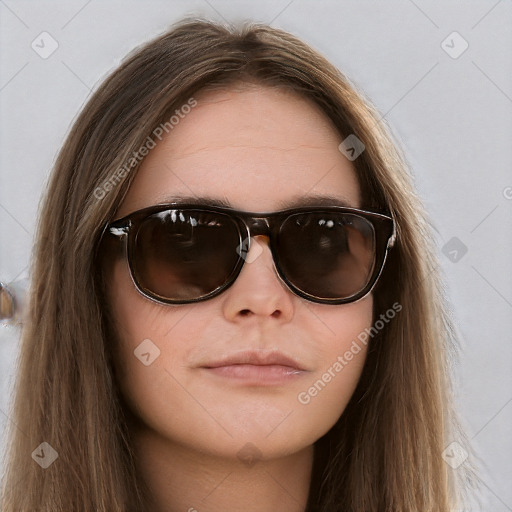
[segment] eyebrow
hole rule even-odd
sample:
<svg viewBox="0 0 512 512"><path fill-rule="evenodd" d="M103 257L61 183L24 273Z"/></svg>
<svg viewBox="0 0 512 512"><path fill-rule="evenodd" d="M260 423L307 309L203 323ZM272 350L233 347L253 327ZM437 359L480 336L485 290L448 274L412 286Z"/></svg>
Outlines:
<svg viewBox="0 0 512 512"><path fill-rule="evenodd" d="M310 194L311 195L297 196L283 200L277 202L278 209L285 209L297 207L312 206L337 206L353 208L359 207L346 198L328 195ZM169 196L164 199L163 203L187 204L188 203L209 206L216 206L228 208L235 208L227 199L207 196Z"/></svg>

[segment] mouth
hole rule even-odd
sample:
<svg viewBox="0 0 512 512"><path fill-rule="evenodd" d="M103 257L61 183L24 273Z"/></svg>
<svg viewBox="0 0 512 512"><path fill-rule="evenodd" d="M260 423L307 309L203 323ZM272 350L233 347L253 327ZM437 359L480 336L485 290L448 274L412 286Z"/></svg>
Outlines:
<svg viewBox="0 0 512 512"><path fill-rule="evenodd" d="M297 361L279 352L244 351L234 354L221 360L204 364L199 366L211 375L222 378L229 379L248 385L273 385L284 384L294 380L308 372Z"/></svg>

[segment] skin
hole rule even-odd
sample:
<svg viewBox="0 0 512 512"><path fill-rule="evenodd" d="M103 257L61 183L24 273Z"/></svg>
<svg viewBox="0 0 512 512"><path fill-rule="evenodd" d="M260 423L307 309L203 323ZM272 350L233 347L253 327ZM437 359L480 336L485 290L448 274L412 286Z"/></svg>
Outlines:
<svg viewBox="0 0 512 512"><path fill-rule="evenodd" d="M173 306L157 304L138 293L131 280L126 261L120 259L114 266L109 293L120 342L115 374L128 405L139 421L133 432L138 468L153 497L152 510L213 512L243 509L248 512L278 511L303 512L307 501L313 456L313 443L326 433L340 417L358 382L366 354L365 346L308 404L299 403L298 394L308 390L349 348L359 333L372 324L372 295L347 305L315 304L293 294L277 276L266 237L257 237L255 260L245 264L236 282L221 295L201 303ZM337 148L342 139L325 115L311 102L289 91L245 84L223 91L211 91L196 95L198 103L145 158L115 218L119 218L133 211L180 196L225 198L236 209L261 212L280 210L282 201L317 194L345 199L353 208L361 205L360 191L354 167ZM298 360L307 371L285 384L273 386L248 386L198 368L199 364L247 349L267 351L278 350ZM144 339L150 339L161 353L149 366L144 366L133 352ZM247 451L253 454L253 465L240 456Z"/></svg>

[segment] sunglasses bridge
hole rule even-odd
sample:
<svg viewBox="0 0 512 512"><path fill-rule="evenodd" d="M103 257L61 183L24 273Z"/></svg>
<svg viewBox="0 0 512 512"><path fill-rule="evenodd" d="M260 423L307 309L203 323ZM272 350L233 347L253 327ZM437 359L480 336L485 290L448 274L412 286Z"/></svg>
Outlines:
<svg viewBox="0 0 512 512"><path fill-rule="evenodd" d="M250 238L258 236L266 236L270 240L272 228L269 216L238 215L242 221L245 226L247 233L247 238Z"/></svg>

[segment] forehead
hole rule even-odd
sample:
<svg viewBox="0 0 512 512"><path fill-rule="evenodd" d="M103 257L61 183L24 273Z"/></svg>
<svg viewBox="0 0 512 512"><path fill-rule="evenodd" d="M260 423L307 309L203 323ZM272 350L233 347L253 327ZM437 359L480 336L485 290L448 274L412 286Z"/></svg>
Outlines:
<svg viewBox="0 0 512 512"><path fill-rule="evenodd" d="M299 204L301 198L311 205L310 196L328 196L355 207L360 206L361 198L356 172L350 161L337 149L342 138L326 115L314 103L290 91L260 86L245 86L221 91L204 91L194 97L197 103L193 108L178 112L170 129L144 159L118 214L124 215L138 209L184 196L217 198L237 209L252 211L272 211L292 202Z"/></svg>

